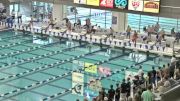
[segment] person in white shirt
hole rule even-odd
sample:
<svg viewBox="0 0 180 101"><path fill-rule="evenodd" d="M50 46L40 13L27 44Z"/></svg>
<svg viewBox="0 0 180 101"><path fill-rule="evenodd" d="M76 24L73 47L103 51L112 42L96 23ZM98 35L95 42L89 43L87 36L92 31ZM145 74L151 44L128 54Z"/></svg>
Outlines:
<svg viewBox="0 0 180 101"><path fill-rule="evenodd" d="M152 35L151 31L151 27L152 26L148 25L147 30L147 32L149 40L151 40L151 33Z"/></svg>
<svg viewBox="0 0 180 101"><path fill-rule="evenodd" d="M142 66L139 67L138 76L141 77L143 73L143 71Z"/></svg>
<svg viewBox="0 0 180 101"><path fill-rule="evenodd" d="M154 28L154 31L157 32L159 31L160 27L159 23L157 22Z"/></svg>
<svg viewBox="0 0 180 101"><path fill-rule="evenodd" d="M68 29L70 32L72 28L71 24L72 25L69 19L66 24L67 29Z"/></svg>
<svg viewBox="0 0 180 101"><path fill-rule="evenodd" d="M11 12L11 16L14 21L15 18L15 13L14 8Z"/></svg>
<svg viewBox="0 0 180 101"><path fill-rule="evenodd" d="M18 23L22 23L22 15L20 11L17 12Z"/></svg>
<svg viewBox="0 0 180 101"><path fill-rule="evenodd" d="M171 64L174 64L176 62L176 58L174 54L173 57L171 59Z"/></svg>
<svg viewBox="0 0 180 101"><path fill-rule="evenodd" d="M32 15L30 15L30 20L28 26L29 27L33 27L33 25L34 19Z"/></svg>
<svg viewBox="0 0 180 101"><path fill-rule="evenodd" d="M170 80L169 82L168 77L165 77L164 86L165 88L169 88L171 85Z"/></svg>

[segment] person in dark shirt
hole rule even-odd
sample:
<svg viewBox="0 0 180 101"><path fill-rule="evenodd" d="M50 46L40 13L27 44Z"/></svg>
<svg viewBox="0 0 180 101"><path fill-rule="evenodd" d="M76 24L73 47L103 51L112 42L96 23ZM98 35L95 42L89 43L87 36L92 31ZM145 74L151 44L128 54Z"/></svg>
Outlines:
<svg viewBox="0 0 180 101"><path fill-rule="evenodd" d="M125 79L123 79L121 86L121 99L126 100L127 90L127 84L125 83Z"/></svg>
<svg viewBox="0 0 180 101"><path fill-rule="evenodd" d="M106 95L105 88L102 88L102 90L101 92L103 99Z"/></svg>
<svg viewBox="0 0 180 101"><path fill-rule="evenodd" d="M151 78L152 76L152 85L153 83L156 87L155 83L156 79L156 75L157 73L154 67L152 67Z"/></svg>
<svg viewBox="0 0 180 101"><path fill-rule="evenodd" d="M114 100L115 90L113 88L113 84L112 86L111 84L110 89L108 92L108 96L109 100L107 101L113 101Z"/></svg>
<svg viewBox="0 0 180 101"><path fill-rule="evenodd" d="M148 78L148 84L151 84L152 83L151 76L152 78L151 73L151 72L150 70L147 74Z"/></svg>
<svg viewBox="0 0 180 101"><path fill-rule="evenodd" d="M126 88L127 86L126 90L127 94L127 98L130 96L131 86L130 78L127 79Z"/></svg>
<svg viewBox="0 0 180 101"><path fill-rule="evenodd" d="M116 84L117 87L115 93L115 101L119 101L120 97L120 89L119 84Z"/></svg>
<svg viewBox="0 0 180 101"><path fill-rule="evenodd" d="M170 67L170 72L169 70L170 78L171 78L175 77L174 76L175 64L171 64Z"/></svg>

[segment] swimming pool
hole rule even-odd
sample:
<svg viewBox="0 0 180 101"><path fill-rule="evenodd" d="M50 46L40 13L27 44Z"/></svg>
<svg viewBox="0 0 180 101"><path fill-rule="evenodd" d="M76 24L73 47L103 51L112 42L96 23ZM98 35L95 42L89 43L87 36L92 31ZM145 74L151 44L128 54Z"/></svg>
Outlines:
<svg viewBox="0 0 180 101"><path fill-rule="evenodd" d="M64 39L60 43L58 39L52 37L43 39L37 35L24 35L20 32L16 33L10 30L6 31L0 32L0 92L0 100L15 101L39 101L52 99L54 101L72 101L76 99L83 99L85 96L91 99L92 97L97 95L99 87L103 87L107 90L111 84L115 87L116 83L120 83L127 75L136 73L140 64L145 72L150 71L152 66L158 67L168 63L170 60L168 57L162 58L162 61L156 63L155 61L159 58L156 54L152 54L147 58L144 53L133 52L132 50L126 50L124 54L121 49L111 48L105 46L101 48L96 44L82 43L81 46L78 42ZM103 78L108 75L112 75L105 78ZM95 82L89 83L92 81L97 81ZM124 71L125 67L127 69Z"/></svg>

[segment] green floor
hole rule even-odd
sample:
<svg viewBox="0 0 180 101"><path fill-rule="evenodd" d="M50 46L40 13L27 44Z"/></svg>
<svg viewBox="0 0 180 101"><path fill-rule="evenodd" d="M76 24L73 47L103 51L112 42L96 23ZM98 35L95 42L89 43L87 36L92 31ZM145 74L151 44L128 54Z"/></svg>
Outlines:
<svg viewBox="0 0 180 101"><path fill-rule="evenodd" d="M75 42L74 41L75 45L71 46L75 48L68 47L65 43L55 42L48 45L43 45L32 43L32 36L24 36L20 33L15 36L14 32L10 31L6 31L4 32L0 32L0 39L1 37L0 44L0 96L1 94L0 100L5 101L41 101L46 98L60 92L66 91L72 87L72 75L71 71L74 70L79 69L83 76L84 86L83 92L84 96L87 96L91 98L97 94L97 92L87 85L90 79L95 79L100 78L101 75L97 69L97 73L90 73L82 70L84 63L91 63L95 64L101 61L111 59L109 61L96 66L99 67L99 66L109 68L113 72L137 64L136 62L129 58L130 51L126 51L124 55L120 50L113 49L112 56L108 56L106 50L101 50L97 45L93 45L90 53L89 49L85 46L80 46L79 43ZM104 88L108 89L111 84L115 86L116 83L120 83L125 76L125 71L116 73L106 78L101 79L98 84ZM68 92L65 92L54 97L53 96L51 101L75 101L75 99L83 99L83 96L75 94L72 94L72 90ZM158 67L160 65L166 64L170 61L168 58L164 58L160 64L154 63L154 59L158 56L152 55L151 54L150 59L143 61L140 63L145 71L150 71L152 66ZM138 65L126 71L131 71L136 72ZM52 78L51 77L58 77L50 80L43 83L41 82L42 81ZM37 85L30 86L30 85L39 83L40 81L41 83ZM59 78L57 75L63 75ZM76 57L80 55L80 58ZM52 67L51 64L55 64ZM66 75L63 74L69 73Z"/></svg>

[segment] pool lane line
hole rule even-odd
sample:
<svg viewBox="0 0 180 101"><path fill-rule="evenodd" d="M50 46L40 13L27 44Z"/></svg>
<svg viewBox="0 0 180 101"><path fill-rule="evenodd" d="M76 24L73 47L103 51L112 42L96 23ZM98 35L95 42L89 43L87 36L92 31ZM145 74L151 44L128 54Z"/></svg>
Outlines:
<svg viewBox="0 0 180 101"><path fill-rule="evenodd" d="M9 56L10 57L18 54L25 53L39 49L51 46L51 45L59 43L60 42L54 42L56 43L52 43L45 45L38 46L27 48L28 49L18 50L14 52L7 53L0 55L0 59L7 58L4 56ZM22 45L23 45L23 44L22 43Z"/></svg>
<svg viewBox="0 0 180 101"><path fill-rule="evenodd" d="M68 62L81 58L94 53L101 51L102 50L97 50L99 51L96 51L84 54L77 56L67 59L59 61L55 63L49 64L44 66L40 66L40 67L28 70L20 73L8 76L0 79L1 84L2 82L2 81L17 77L20 77L26 75L32 74L32 73L44 70L48 69L53 68L56 66L61 65Z"/></svg>
<svg viewBox="0 0 180 101"><path fill-rule="evenodd" d="M10 63L6 65L0 65L0 70L2 70L10 68L13 66L15 66L26 63L32 62L32 61L41 59L47 57L54 55L63 53L64 52L68 51L72 49L78 48L79 47L87 45L85 44L83 45L81 45L72 47L57 51L52 51L48 53L42 55L38 55L33 57L24 59L20 59L12 63Z"/></svg>
<svg viewBox="0 0 180 101"><path fill-rule="evenodd" d="M0 94L0 98L4 98L2 97L7 96L11 94L18 93L22 91L24 91L31 88L33 89L35 87L40 86L47 83L51 82L58 79L63 78L68 75L74 73L72 72L76 72L82 69L82 70L85 68L81 68L81 69L74 70L67 73L61 74L63 75L54 76L48 79L34 83L30 85L26 86L22 88L17 89L9 92L8 93ZM78 59L87 55L101 51L103 50L99 50L97 51L96 51L88 53L74 57L70 59L67 59L65 62L65 60L57 62L54 64L65 63L67 61L72 61L76 59ZM48 65L43 67L44 68L49 68L47 69L52 68L56 65L50 64ZM99 62L93 65L95 65L97 64L98 65L110 60L109 58L108 60L104 60ZM35 68L29 71L30 72L39 70L39 68ZM90 66L88 67L90 67L94 66L92 65ZM22 72L21 75L23 75ZM42 69L42 67L40 68Z"/></svg>

